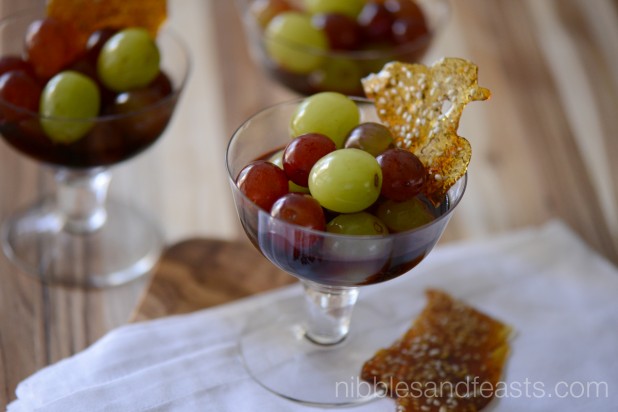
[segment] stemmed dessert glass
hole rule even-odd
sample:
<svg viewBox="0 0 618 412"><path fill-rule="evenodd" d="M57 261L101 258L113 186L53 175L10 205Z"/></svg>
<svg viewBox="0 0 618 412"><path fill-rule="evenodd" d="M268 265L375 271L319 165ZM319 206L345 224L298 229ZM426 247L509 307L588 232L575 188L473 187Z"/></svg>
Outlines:
<svg viewBox="0 0 618 412"><path fill-rule="evenodd" d="M360 286L387 281L408 272L424 259L438 241L465 190L468 175L460 179L448 192L443 202L432 210L436 218L429 223L409 231L382 236L353 236L317 231L291 224L273 217L250 200L239 190L235 182L240 170L254 159L266 159L289 142L289 122L302 99L278 104L262 111L250 118L234 133L227 148L226 163L237 212L245 232L256 248L275 265L300 280L304 291L304 299L299 297L273 302L254 314L239 343L240 354L250 375L264 387L283 397L309 405L332 406L352 405L375 399L379 393L359 391L343 395L337 391L337 382L349 382L352 377L359 375L362 364L380 348L390 344L402 331L400 327L388 328L389 320L381 307L360 304L355 308ZM379 121L373 103L363 99L354 99L361 113L361 122Z"/></svg>
<svg viewBox="0 0 618 412"><path fill-rule="evenodd" d="M101 115L93 119L76 120L57 118L44 118L37 113L24 110L0 99L0 113L13 113L0 118L0 132L5 141L19 152L40 163L53 174L56 186L55 193L42 199L32 206L6 219L2 226L2 248L6 255L21 269L46 283L71 285L82 287L103 287L125 283L146 273L153 268L163 247L163 237L158 225L143 212L124 203L107 197L111 177L110 167L131 158L148 148L161 136L172 116L188 75L190 64L189 52L181 39L165 26L158 34L157 41L161 57L161 71L166 74L172 90L163 98L119 114ZM26 29L33 20L44 17L41 10L28 10L0 21L0 55L21 55ZM90 124L90 131L77 141L70 143L55 143L46 136L41 126L42 121L51 121L69 128Z"/></svg>
<svg viewBox="0 0 618 412"><path fill-rule="evenodd" d="M414 63L422 62L432 43L446 23L450 13L449 0L395 0L404 3L416 3L421 9L427 29L426 33L395 44L387 41L361 40L357 49L324 49L271 37L267 33L263 23L256 17L255 8L270 8L262 13L270 16L287 11L303 11L303 0L235 0L242 20L249 51L254 61L272 78L286 87L302 95L308 95L323 91L334 91L348 95L365 97L360 80L369 74L379 72L386 62L395 61ZM292 61L304 60L314 62L306 67L292 69L281 64L269 52L269 42L272 47L278 47L285 54L280 57ZM346 29L334 27L338 33ZM385 3L381 0L375 3ZM409 15L402 19L407 20Z"/></svg>

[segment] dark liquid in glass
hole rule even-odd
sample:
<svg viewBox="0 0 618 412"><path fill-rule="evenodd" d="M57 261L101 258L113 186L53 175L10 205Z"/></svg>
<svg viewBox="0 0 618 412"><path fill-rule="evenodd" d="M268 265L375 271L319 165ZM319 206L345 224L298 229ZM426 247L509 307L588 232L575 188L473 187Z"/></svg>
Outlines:
<svg viewBox="0 0 618 412"><path fill-rule="evenodd" d="M249 238L258 250L281 269L303 279L334 286L357 286L383 282L404 274L421 262L438 240L448 220L439 218L451 209L448 197L437 207L426 199L422 199L436 219L429 223L414 230L383 236L345 236L305 230L299 226L292 225L272 217L244 197L241 201L248 203L238 208L241 221ZM258 158L267 160L280 148Z"/></svg>
<svg viewBox="0 0 618 412"><path fill-rule="evenodd" d="M147 148L158 139L165 129L171 117L179 94L175 93L157 103L134 113L121 116L103 117L93 121L93 126L86 135L71 143L63 143L55 142L46 135L41 126L38 116L33 113L24 113L17 118L7 118L0 115L0 133L9 144L19 151L37 160L49 164L74 168L90 168L115 164L133 157Z"/></svg>

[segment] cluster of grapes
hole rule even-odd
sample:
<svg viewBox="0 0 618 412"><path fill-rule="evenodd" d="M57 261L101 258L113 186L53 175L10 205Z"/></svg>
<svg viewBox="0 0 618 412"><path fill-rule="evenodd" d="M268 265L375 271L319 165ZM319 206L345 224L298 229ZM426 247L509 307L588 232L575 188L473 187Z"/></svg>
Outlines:
<svg viewBox="0 0 618 412"><path fill-rule="evenodd" d="M362 124L356 103L345 96L334 92L322 92L306 98L299 106L291 119L290 128L295 137L282 149L265 159L258 159L245 166L238 175L236 183L242 193L258 206L275 217L290 223L321 231L352 235L383 235L410 230L428 223L435 218L422 195L426 172L424 166L413 153L394 146L392 133L383 124L368 122Z"/></svg>
<svg viewBox="0 0 618 412"><path fill-rule="evenodd" d="M172 93L172 85L167 75L161 71L159 66L160 56L158 47L148 32L144 28L106 29L98 30L91 34L85 46L79 43L79 37L69 25L48 17L31 23L27 29L23 56L7 55L0 57L0 99L4 102L0 107L0 125L15 124L38 113L41 117L40 126L51 141L68 145L81 139L91 130L96 116L132 113L153 104ZM125 124L126 128L139 131L141 119L136 118L132 124Z"/></svg>
<svg viewBox="0 0 618 412"><path fill-rule="evenodd" d="M379 70L384 62L381 57L351 57L355 52L377 51L378 56L385 54L390 59L414 61L420 49L424 49L430 34L424 13L414 0L304 0L299 5L283 0L255 0L252 8L253 14L264 31L266 55L278 66L279 72L288 72L289 76L280 73L283 80L290 80L295 75L306 75L308 84L318 89L357 93L360 77L371 71ZM350 58L345 57L350 52Z"/></svg>

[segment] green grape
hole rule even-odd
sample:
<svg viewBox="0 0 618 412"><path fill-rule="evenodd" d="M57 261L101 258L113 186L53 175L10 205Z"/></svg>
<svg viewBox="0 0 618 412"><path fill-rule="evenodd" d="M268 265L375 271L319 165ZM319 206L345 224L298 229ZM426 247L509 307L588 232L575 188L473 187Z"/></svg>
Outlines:
<svg viewBox="0 0 618 412"><path fill-rule="evenodd" d="M361 87L361 80L363 73L358 63L349 58L330 56L323 63L320 68L311 74L309 80L313 87L319 90L335 90L350 94L357 94Z"/></svg>
<svg viewBox="0 0 618 412"><path fill-rule="evenodd" d="M311 14L317 14L334 13L343 14L355 19L359 14L365 4L365 0L304 0L304 8Z"/></svg>
<svg viewBox="0 0 618 412"><path fill-rule="evenodd" d="M283 68L293 73L306 74L318 68L321 64L324 57L323 53L328 47L328 41L326 34L312 25L310 16L295 12L284 12L273 18L265 29L265 47L270 58Z"/></svg>
<svg viewBox="0 0 618 412"><path fill-rule="evenodd" d="M353 261L362 262L362 272L379 272L390 256L389 250L392 246L392 238L385 236L389 233L386 225L373 215L364 212L349 214L342 214L336 217L329 222L326 230L331 233L336 234L351 235L347 237L337 236L327 236L324 241L324 249L326 254L333 259L346 261L345 269L350 275L354 275L359 270ZM357 239L353 236L374 236L382 236L371 241Z"/></svg>
<svg viewBox="0 0 618 412"><path fill-rule="evenodd" d="M381 168L374 157L368 153L358 149L340 149L330 153L320 159L311 170L309 178L309 187L311 195L324 207L333 211L341 213L354 213L365 209L374 203L378 198L381 190L382 176Z"/></svg>
<svg viewBox="0 0 618 412"><path fill-rule="evenodd" d="M321 92L307 98L299 105L292 117L290 127L291 131L295 137L308 133L320 133L325 135L335 142L336 148L341 148L349 131L360 123L360 114L358 108L354 102L342 94L334 92Z"/></svg>
<svg viewBox="0 0 618 412"><path fill-rule="evenodd" d="M270 156L267 160L282 169L283 169L282 160L283 153L283 149L276 152Z"/></svg>
<svg viewBox="0 0 618 412"><path fill-rule="evenodd" d="M377 217L383 221L392 232L400 232L410 230L419 227L428 223L436 218L429 210L427 205L421 201L418 197L415 197L401 202L397 202L392 200L387 200L379 206L376 213Z"/></svg>
<svg viewBox="0 0 618 412"><path fill-rule="evenodd" d="M97 63L98 75L105 86L115 91L126 91L146 86L155 79L159 73L160 55L158 47L148 32L142 28L131 28L120 31L106 42L101 50Z"/></svg>
<svg viewBox="0 0 618 412"><path fill-rule="evenodd" d="M345 214L341 214L331 220L327 226L327 231L333 233L352 235L384 235L388 234L388 228L382 221L372 214L365 212L357 212L359 213Z"/></svg>
<svg viewBox="0 0 618 412"><path fill-rule="evenodd" d="M384 266L389 260L393 242L392 238L384 237L369 239L335 236L326 236L323 242L323 246L324 254L328 256L332 260L344 262L339 271L339 275L348 277L355 278L361 273L379 273Z"/></svg>
<svg viewBox="0 0 618 412"><path fill-rule="evenodd" d="M100 106L100 95L99 90L95 82L85 75L72 71L64 71L53 77L46 85L41 95L39 112L42 116L41 125L47 136L54 141L64 143L70 143L81 138L95 125L93 120L98 114Z"/></svg>
<svg viewBox="0 0 618 412"><path fill-rule="evenodd" d="M278 151L271 156L268 160L269 161L277 166L283 170L282 158L284 149ZM289 193L304 193L309 194L309 188L298 185L290 180L289 183Z"/></svg>

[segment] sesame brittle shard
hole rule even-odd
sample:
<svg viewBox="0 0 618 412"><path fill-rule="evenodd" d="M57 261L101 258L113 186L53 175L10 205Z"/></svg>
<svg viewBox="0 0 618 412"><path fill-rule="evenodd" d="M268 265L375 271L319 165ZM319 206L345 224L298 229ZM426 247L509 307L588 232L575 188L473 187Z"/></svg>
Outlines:
<svg viewBox="0 0 618 412"><path fill-rule="evenodd" d="M440 203L451 186L465 174L471 157L471 148L468 141L456 133L464 107L471 101L486 100L490 97L490 91L478 85L478 67L467 60L456 58L445 58L429 66L396 62L387 63L379 73L370 75L362 80L365 94L374 101L379 117L393 133L398 146L411 151L421 160L427 170L427 180L424 192L426 196L436 204Z"/></svg>
<svg viewBox="0 0 618 412"><path fill-rule="evenodd" d="M473 412L483 409L495 395L509 351L508 340L512 333L511 328L439 290L427 290L428 303L409 330L389 348L381 349L362 366L361 378L385 390L387 394L397 399L397 412Z"/></svg>

